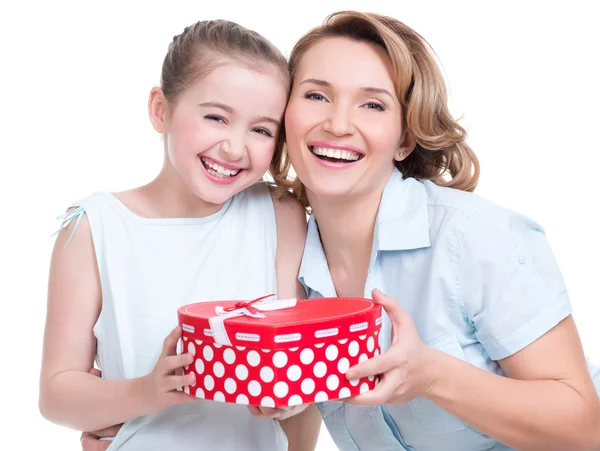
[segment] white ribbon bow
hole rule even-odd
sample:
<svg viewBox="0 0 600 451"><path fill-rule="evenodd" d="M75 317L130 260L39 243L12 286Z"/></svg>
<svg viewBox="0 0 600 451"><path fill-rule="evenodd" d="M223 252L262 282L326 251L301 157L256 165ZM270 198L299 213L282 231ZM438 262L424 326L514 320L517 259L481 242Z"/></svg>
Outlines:
<svg viewBox="0 0 600 451"><path fill-rule="evenodd" d="M264 301L260 298L256 300L242 303L238 303L239 307L235 309L226 309L220 305L215 308L216 316L209 318L209 324L216 344L231 346L231 342L228 336L224 323L226 319L242 316L248 316L254 318L267 318L261 311L272 311L295 307L297 300L294 298L287 299Z"/></svg>

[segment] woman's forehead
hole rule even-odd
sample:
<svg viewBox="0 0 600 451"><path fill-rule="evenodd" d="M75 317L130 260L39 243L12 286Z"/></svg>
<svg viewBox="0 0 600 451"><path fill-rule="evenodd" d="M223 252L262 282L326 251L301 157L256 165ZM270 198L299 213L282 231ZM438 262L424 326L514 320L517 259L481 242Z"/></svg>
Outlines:
<svg viewBox="0 0 600 451"><path fill-rule="evenodd" d="M294 84L301 83L308 79L323 80L332 84L368 86L379 86L385 89L394 88L392 66L386 51L379 46L368 42L358 41L343 37L322 38L312 45L301 57L295 76Z"/></svg>

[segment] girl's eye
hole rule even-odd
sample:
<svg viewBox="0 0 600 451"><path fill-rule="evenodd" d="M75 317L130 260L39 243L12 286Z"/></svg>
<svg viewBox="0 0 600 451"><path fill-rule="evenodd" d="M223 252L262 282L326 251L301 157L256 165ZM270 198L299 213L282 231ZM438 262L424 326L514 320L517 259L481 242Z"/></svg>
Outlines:
<svg viewBox="0 0 600 451"><path fill-rule="evenodd" d="M364 106L368 109L372 109L380 111L385 111L385 107L381 104L376 102L369 102Z"/></svg>
<svg viewBox="0 0 600 451"><path fill-rule="evenodd" d="M262 128L253 128L252 131L271 138L274 136L269 130Z"/></svg>
<svg viewBox="0 0 600 451"><path fill-rule="evenodd" d="M209 115L205 116L206 119L221 123L225 123L225 121L222 117L214 115Z"/></svg>
<svg viewBox="0 0 600 451"><path fill-rule="evenodd" d="M308 93L303 96L307 99L319 101L326 101L325 97L322 95L318 93Z"/></svg>

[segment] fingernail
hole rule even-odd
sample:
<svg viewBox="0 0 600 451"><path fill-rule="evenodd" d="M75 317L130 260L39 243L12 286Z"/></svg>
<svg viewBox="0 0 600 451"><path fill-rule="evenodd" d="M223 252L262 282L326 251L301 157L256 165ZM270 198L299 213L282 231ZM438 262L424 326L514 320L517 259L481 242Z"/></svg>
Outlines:
<svg viewBox="0 0 600 451"><path fill-rule="evenodd" d="M349 380L355 379L357 375L357 373L353 371L350 371L346 373L346 378Z"/></svg>

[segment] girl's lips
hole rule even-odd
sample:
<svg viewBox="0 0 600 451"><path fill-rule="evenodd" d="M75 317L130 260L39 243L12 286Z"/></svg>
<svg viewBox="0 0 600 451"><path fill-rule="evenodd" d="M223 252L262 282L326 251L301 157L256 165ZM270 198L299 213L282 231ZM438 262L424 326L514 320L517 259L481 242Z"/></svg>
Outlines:
<svg viewBox="0 0 600 451"><path fill-rule="evenodd" d="M217 184L222 185L227 185L235 182L244 171L244 169L240 169L236 175L232 176L224 177L222 178L212 174L208 171L211 169L207 167L200 157L201 165L207 178L211 181ZM238 169L236 168L227 168L230 169ZM215 161L214 159L210 161Z"/></svg>
<svg viewBox="0 0 600 451"><path fill-rule="evenodd" d="M220 165L225 168L231 170L240 170L244 169L244 168L227 164L209 157L203 156L199 157L211 163Z"/></svg>

